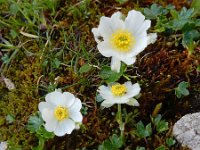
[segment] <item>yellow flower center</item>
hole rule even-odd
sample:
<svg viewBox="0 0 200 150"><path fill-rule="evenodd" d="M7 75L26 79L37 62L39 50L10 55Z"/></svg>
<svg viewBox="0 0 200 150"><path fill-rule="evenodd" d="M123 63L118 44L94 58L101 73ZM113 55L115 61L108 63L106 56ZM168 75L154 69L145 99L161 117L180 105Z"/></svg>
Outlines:
<svg viewBox="0 0 200 150"><path fill-rule="evenodd" d="M136 42L134 36L129 32L125 30L119 30L115 32L111 35L111 44L117 51L126 52L130 51L132 49Z"/></svg>
<svg viewBox="0 0 200 150"><path fill-rule="evenodd" d="M54 111L54 114L57 120L60 121L61 121L65 119L69 118L69 110L66 108L61 106L57 106Z"/></svg>
<svg viewBox="0 0 200 150"><path fill-rule="evenodd" d="M121 96L125 95L125 94L127 91L127 89L125 85L120 84L116 84L111 87L111 91L114 96Z"/></svg>

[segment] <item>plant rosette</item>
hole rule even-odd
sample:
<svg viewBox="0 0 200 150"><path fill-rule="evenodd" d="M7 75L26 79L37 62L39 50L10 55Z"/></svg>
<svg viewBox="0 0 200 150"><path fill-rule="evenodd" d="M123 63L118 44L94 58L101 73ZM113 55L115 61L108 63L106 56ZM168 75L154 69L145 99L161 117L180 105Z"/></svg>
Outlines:
<svg viewBox="0 0 200 150"><path fill-rule="evenodd" d="M114 83L110 85L106 86L103 85L98 88L98 93L99 91L100 95L104 100L101 104L101 106L106 108L110 107L115 104L127 104L133 106L139 106L139 104L137 100L134 97L139 95L141 89L139 84L137 83L133 84L129 81L128 81L123 84L115 83Z"/></svg>
<svg viewBox="0 0 200 150"><path fill-rule="evenodd" d="M147 34L147 30L149 29L151 25L151 21L149 20L145 20L145 17L140 11L130 10L126 18L119 12L114 13L110 18L108 17L103 16L100 18L100 22L98 27L97 28L93 28L92 31L94 35L95 40L97 43L97 47L99 51L103 56L107 57L111 57L111 69L114 71L119 72L120 70L121 65L121 61L128 65L129 65L133 64L136 60L136 55L137 55L142 51L150 44L155 42L157 38L157 34L153 33Z"/></svg>
<svg viewBox="0 0 200 150"><path fill-rule="evenodd" d="M39 105L39 110L41 113L42 117L45 122L44 126L47 131L50 132L55 132L53 133L57 136L62 136L66 134L71 134L72 131L77 128L77 124L81 124L83 117L80 111L82 105L81 101L72 94L68 92L64 92L64 93L57 91L53 91L55 92L48 93L45 97L45 101L47 102L40 102Z"/></svg>

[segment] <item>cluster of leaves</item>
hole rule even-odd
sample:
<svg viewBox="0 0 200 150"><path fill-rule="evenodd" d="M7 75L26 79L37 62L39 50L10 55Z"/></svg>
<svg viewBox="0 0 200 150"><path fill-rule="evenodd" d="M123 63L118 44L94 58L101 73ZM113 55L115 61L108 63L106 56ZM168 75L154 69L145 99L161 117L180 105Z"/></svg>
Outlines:
<svg viewBox="0 0 200 150"><path fill-rule="evenodd" d="M137 124L136 122L136 128L130 133L135 135L141 139L145 139L149 137L150 138L153 134L153 132L157 132L157 134L162 134L167 131L169 130L168 122L162 119L161 115L159 114L155 117L151 117L151 123L149 123L145 126L143 122L141 121L140 120ZM119 136L119 137L115 134L113 134L110 138L106 140L100 145L99 144L98 150L118 150L123 146L125 141L124 137ZM167 145L162 145L155 149L158 150L164 150L171 147L175 144L175 140L173 138L169 137L170 138L167 138L165 142L166 144ZM141 147L137 146L136 150L145 150L145 147Z"/></svg>
<svg viewBox="0 0 200 150"><path fill-rule="evenodd" d="M7 3L9 3L9 13L10 13L14 16L19 16L23 15L24 18L23 18L25 22L29 22L27 23L34 25L39 19L40 21L40 16L42 11L47 9L50 10L54 15L55 11L56 2L55 0L51 1L47 0L41 1L37 0L33 0L31 3L27 1L28 2L20 1L16 2L15 0L2 0L1 2L2 4ZM13 21L14 21L15 18L10 19ZM36 14L38 15L35 15Z"/></svg>
<svg viewBox="0 0 200 150"><path fill-rule="evenodd" d="M39 143L38 146L33 148L33 150L42 150L44 149L44 145L45 141L49 139L54 137L54 134L50 132L47 132L44 127L44 125L43 127L44 122L42 118L40 113L37 113L37 114L30 116L29 121L28 119L27 129L31 132L29 133L34 133L38 138L39 139Z"/></svg>
<svg viewBox="0 0 200 150"><path fill-rule="evenodd" d="M136 130L135 134L139 137L141 138L145 138L151 136L152 134L152 124L153 124L155 128L158 133L159 134L168 130L169 129L168 126L168 122L164 121L166 120L161 120L161 118L162 118L160 114L159 114L154 118L155 117L151 117L151 119L152 123L150 123L145 126L142 121L139 121L136 125Z"/></svg>
<svg viewBox="0 0 200 150"><path fill-rule="evenodd" d="M151 123L149 123L145 126L143 122L141 121L139 121L136 125L136 131L135 129L134 134L140 138L146 139L147 138L152 136L153 132L157 132L157 134L161 134L167 131L168 129L169 131L168 122L164 120L163 121L161 115L159 114L155 117L151 117ZM175 144L175 140L174 140L171 138L167 138L166 141L166 146L164 145L159 146L159 147L155 149L158 150L165 150L168 146L169 148ZM137 147L137 150L145 150L145 147Z"/></svg>
<svg viewBox="0 0 200 150"><path fill-rule="evenodd" d="M124 142L124 138L121 136L118 137L116 134L113 134L110 138L106 140L100 145L99 144L98 150L118 150L123 146Z"/></svg>
<svg viewBox="0 0 200 150"><path fill-rule="evenodd" d="M180 41L184 47L188 49L190 54L193 52L195 47L196 47L196 43L194 42L199 42L200 32L200 19L197 19L195 15L195 9L193 8L188 9L184 7L180 10L182 11L177 11L173 5L169 5L165 7L165 8L156 4L152 4L150 8L144 8L144 15L148 18L156 21L156 23L154 27L154 31L157 32L161 33L162 32L166 33L166 35L175 35L171 37L173 37L176 39L176 43L174 44L178 45Z"/></svg>

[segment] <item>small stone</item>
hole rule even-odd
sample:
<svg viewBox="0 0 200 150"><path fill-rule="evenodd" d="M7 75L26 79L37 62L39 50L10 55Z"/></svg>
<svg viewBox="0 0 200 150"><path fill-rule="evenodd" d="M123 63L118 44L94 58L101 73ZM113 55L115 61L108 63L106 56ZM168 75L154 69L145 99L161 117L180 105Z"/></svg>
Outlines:
<svg viewBox="0 0 200 150"><path fill-rule="evenodd" d="M197 113L189 114L188 114L184 116L174 124L173 131L172 135L173 134L177 140L179 142L183 145L181 146L186 146L192 150L200 150L200 112Z"/></svg>
<svg viewBox="0 0 200 150"><path fill-rule="evenodd" d="M0 142L0 150L7 150L8 147L7 142Z"/></svg>
<svg viewBox="0 0 200 150"><path fill-rule="evenodd" d="M11 90L15 89L15 85L14 84L10 79L3 77L3 80L6 86L9 90Z"/></svg>

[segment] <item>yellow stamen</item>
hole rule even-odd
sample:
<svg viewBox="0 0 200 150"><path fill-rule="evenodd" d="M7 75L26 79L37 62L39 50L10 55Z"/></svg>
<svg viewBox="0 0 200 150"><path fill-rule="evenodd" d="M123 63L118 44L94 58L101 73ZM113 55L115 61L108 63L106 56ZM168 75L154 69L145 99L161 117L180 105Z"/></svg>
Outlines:
<svg viewBox="0 0 200 150"><path fill-rule="evenodd" d="M111 45L114 46L112 47L118 51L125 52L131 51L130 50L132 49L136 42L134 36L129 32L125 30L119 30L115 32L111 35Z"/></svg>
<svg viewBox="0 0 200 150"><path fill-rule="evenodd" d="M57 120L60 121L61 121L65 119L69 118L69 110L66 108L61 106L57 106L54 111L54 114Z"/></svg>
<svg viewBox="0 0 200 150"><path fill-rule="evenodd" d="M120 84L116 84L111 87L111 91L114 96L121 96L125 95L125 94L127 91L127 89L125 85Z"/></svg>

